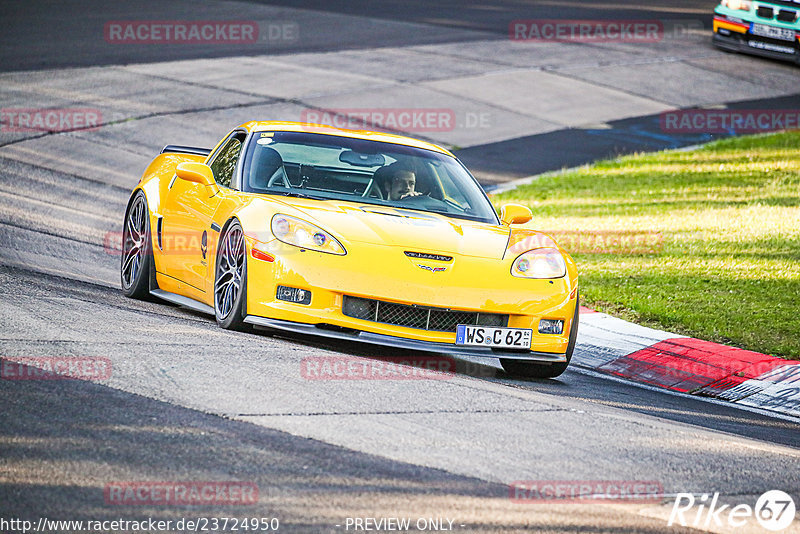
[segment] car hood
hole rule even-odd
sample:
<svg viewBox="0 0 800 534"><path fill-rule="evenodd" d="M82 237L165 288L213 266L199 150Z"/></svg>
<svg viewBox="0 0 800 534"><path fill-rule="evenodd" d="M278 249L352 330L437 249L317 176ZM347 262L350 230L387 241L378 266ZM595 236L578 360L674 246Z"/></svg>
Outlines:
<svg viewBox="0 0 800 534"><path fill-rule="evenodd" d="M402 247L409 251L428 253L443 253L501 259L505 253L509 238L509 227L454 218L432 213L392 207L332 201L321 202L292 202L292 206L307 220L316 224L344 241L376 244Z"/></svg>

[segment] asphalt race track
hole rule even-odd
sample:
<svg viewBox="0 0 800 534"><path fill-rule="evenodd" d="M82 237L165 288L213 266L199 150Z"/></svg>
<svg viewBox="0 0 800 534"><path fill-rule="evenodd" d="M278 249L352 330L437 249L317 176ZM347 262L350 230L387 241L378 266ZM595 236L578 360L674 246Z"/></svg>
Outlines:
<svg viewBox="0 0 800 534"><path fill-rule="evenodd" d="M282 532L347 532L349 518L442 518L457 532L726 532L710 523L687 529L666 526L676 494L719 495L719 503L753 505L763 492L776 489L800 498L800 422L671 394L570 369L558 379L522 381L505 376L497 362L459 361L456 375L422 380L308 380L301 371L304 358L348 355L375 360L404 353L320 340L223 331L211 318L169 304L128 300L119 292L118 255L113 245L130 192L148 161L167 143L210 146L236 124L252 118L299 120L302 110L384 106L452 107L457 118L486 117L485 129L461 124L451 131L418 134L459 150L486 186L643 146L641 124L650 124L663 110L694 106L797 107L797 66L718 52L709 42L710 3L660 0L644 9L633 2L497 2L490 6L453 2L299 2L5 2L0 8L7 29L0 38L0 103L2 108L93 108L102 112L102 126L54 133L1 131L0 139L0 360L64 356L107 358L112 372L104 381L0 380L0 519L128 520L215 517L279 518ZM113 45L102 38L108 20L251 20L295 24L302 37L263 46ZM536 48L513 48L507 38L509 20L534 18L665 19L700 23L683 37L649 45L540 43ZM248 506L108 505L103 488L120 481L242 481L258 486L258 503ZM516 502L508 497L514 481L645 481L657 483L664 494L655 501ZM653 149L702 141L662 138ZM609 130L617 135L614 142L591 142ZM741 532L765 532L752 520Z"/></svg>

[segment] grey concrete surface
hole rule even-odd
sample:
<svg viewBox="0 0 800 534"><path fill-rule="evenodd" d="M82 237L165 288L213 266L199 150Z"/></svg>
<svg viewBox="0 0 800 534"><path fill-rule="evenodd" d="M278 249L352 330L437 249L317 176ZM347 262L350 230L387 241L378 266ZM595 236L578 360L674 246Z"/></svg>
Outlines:
<svg viewBox="0 0 800 534"><path fill-rule="evenodd" d="M69 0L55 4L46 0L0 3L0 18L5 21L5 30L0 36L0 71L151 62L193 58L292 53L300 51L329 51L431 43L462 42L477 38L505 39L511 20L526 19L638 20L676 21L684 26L710 26L710 4L697 0L664 0L642 4L627 0L612 2L588 0L566 2L500 1L485 5L457 0L432 4L425 2L350 0L336 2L297 0L275 2L206 0L201 3L187 1L161 2L124 0L112 3L93 0ZM248 20L259 24L260 35L256 43L233 44L229 43L159 46L109 43L105 40L104 27L109 21ZM294 30L287 34L270 31L270 26L292 25Z"/></svg>
<svg viewBox="0 0 800 534"><path fill-rule="evenodd" d="M455 28L447 29L433 25L365 17L361 14L320 13L303 7L272 6L243 1L205 0L201 3L185 0L166 2L147 0L108 2L97 0L68 0L56 3L45 0L36 0L29 2L5 2L0 5L0 15L7 29L0 36L0 71L16 71L94 65L105 65L241 55L254 56L313 50L317 51L384 46L400 46L423 43L435 43L475 38L486 33ZM107 41L104 30L106 24L115 21L253 21L260 27L256 43L169 44L161 46L149 44L121 44ZM271 36L270 27L288 24L295 28L290 32Z"/></svg>
<svg viewBox="0 0 800 534"><path fill-rule="evenodd" d="M232 126L250 119L303 120L308 112L329 112L323 121L352 119L347 126L389 130L427 139L455 150L475 167L475 175L484 183L496 183L555 168L546 140L540 145L534 135L574 138L570 151L592 159L627 150L609 124L632 119L638 128L647 130L654 149L693 143L687 136L661 131L647 121L662 112L679 107L731 105L735 101L750 101L761 110L773 100L787 101L787 110L799 107L796 66L720 52L711 46L707 30L696 29L654 43L530 43L478 36L446 43L385 46L368 50L346 50L195 59L113 66L0 73L0 102L3 108L85 108L97 110L106 128L80 132L80 137L104 144L109 152L120 150L141 155L136 161L128 153L122 161L136 171L145 165L150 154L168 142L211 145ZM352 120L358 111L410 110L448 110L454 119L431 129ZM0 145L38 155L38 149L19 141L50 135L46 132L16 132L1 128ZM494 148L523 139L522 148L503 163L490 155ZM604 142L577 145L586 130ZM344 16L315 13L315 25L334 24L326 18Z"/></svg>
<svg viewBox="0 0 800 534"><path fill-rule="evenodd" d="M510 503L505 486L367 455L241 422L228 420L85 382L2 383L0 398L5 406L15 406L14 418L7 411L1 412L3 455L11 465L2 472L0 513L5 520L11 517L37 522L44 512L50 520L144 520L177 521L183 518L278 518L281 532L342 532L347 517L450 518L457 532L508 532L530 530L545 532L613 532L634 528L639 532L658 532L665 521L652 513L659 506L634 504L558 505L522 505ZM208 506L174 507L105 505L103 491L108 481L141 480L233 480L257 484L260 502L253 506Z"/></svg>

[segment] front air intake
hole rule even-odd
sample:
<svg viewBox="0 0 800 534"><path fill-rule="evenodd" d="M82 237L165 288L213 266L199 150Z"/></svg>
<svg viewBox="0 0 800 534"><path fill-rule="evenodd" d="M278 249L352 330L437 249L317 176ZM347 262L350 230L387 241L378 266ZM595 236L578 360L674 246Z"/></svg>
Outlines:
<svg viewBox="0 0 800 534"><path fill-rule="evenodd" d="M768 19L772 19L774 15L773 8L766 6L759 6L756 11L756 13L759 17Z"/></svg>
<svg viewBox="0 0 800 534"><path fill-rule="evenodd" d="M432 331L455 332L458 324L504 327L508 324L509 315L467 311L462 311L431 307L401 304L383 301L345 296L342 311L344 315L363 320L412 328Z"/></svg>

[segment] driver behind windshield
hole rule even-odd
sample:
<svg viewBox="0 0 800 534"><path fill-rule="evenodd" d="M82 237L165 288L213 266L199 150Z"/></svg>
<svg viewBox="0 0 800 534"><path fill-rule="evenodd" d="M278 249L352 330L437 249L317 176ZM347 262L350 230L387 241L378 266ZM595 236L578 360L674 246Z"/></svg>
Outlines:
<svg viewBox="0 0 800 534"><path fill-rule="evenodd" d="M386 170L380 174L385 174L384 187L384 192L388 200L400 200L421 195L422 193L415 191L416 179L415 173L409 169L400 167L394 164L384 168Z"/></svg>

